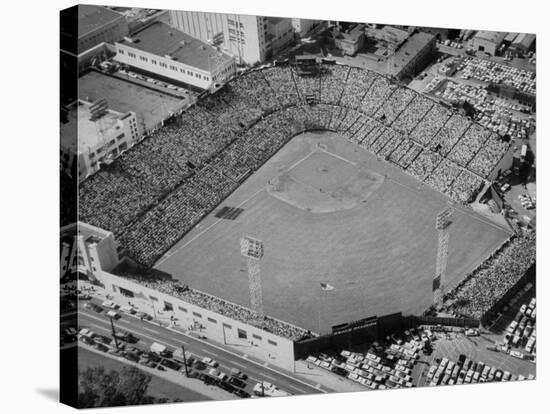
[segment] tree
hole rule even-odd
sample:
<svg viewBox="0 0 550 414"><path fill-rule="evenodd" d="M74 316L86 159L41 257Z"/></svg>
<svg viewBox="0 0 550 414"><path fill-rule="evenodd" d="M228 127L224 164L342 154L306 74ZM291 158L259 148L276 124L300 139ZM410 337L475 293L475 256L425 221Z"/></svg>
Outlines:
<svg viewBox="0 0 550 414"><path fill-rule="evenodd" d="M153 402L146 395L149 384L151 380L151 376L145 374L138 369L134 367L129 368L125 367L120 371L112 370L107 372L104 367L91 367L79 373L79 408L106 407L110 406L133 405L138 405Z"/></svg>

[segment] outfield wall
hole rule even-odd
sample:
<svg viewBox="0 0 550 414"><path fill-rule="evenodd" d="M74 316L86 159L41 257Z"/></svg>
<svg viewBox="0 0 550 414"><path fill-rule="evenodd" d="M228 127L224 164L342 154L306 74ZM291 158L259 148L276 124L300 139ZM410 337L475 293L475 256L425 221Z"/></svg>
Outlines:
<svg viewBox="0 0 550 414"><path fill-rule="evenodd" d="M255 356L265 355L265 360L272 364L291 371L294 369L294 341L276 335L259 328L236 320L190 303L171 295L149 288L131 280L102 271L102 276L98 278L107 291L124 296L133 304L141 310L153 315L161 312L165 314L173 315L178 328L188 330L197 330L211 340L226 345L238 347L242 349L255 348L249 353ZM173 308L173 311L163 311L167 305ZM200 324L203 329L197 329Z"/></svg>

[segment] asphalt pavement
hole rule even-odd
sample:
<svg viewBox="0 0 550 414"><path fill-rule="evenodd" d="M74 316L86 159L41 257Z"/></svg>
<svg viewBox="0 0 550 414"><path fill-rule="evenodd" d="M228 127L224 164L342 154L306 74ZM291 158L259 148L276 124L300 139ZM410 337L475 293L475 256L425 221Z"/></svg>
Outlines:
<svg viewBox="0 0 550 414"><path fill-rule="evenodd" d="M277 368L271 367L267 363L255 360L246 355L240 355L204 341L148 322L142 321L138 318L129 315L125 315L115 323L115 329L131 332L141 340L135 345L146 350L154 341L175 350L184 346L186 353L200 358L209 357L219 362L221 371L228 373L232 368L236 368L247 374L251 382L267 381L294 395L320 393L333 391L317 384L311 384L301 379L295 378L288 372L284 372ZM109 319L103 313L99 313L85 309L81 305L78 310L78 316L79 328L86 327L100 334L111 336L111 328Z"/></svg>

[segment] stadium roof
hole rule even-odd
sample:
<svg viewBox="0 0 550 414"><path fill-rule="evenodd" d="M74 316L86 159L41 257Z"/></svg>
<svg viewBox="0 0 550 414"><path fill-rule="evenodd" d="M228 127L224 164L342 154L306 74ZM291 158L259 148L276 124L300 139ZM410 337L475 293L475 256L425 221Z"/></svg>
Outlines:
<svg viewBox="0 0 550 414"><path fill-rule="evenodd" d="M125 40L118 43L159 56L171 56L174 60L202 70L209 71L211 70L212 61L220 60L224 63L234 58L219 51L215 48L172 27L167 24L160 22L155 22L132 35L131 41Z"/></svg>
<svg viewBox="0 0 550 414"><path fill-rule="evenodd" d="M78 5L78 37L82 36L106 24L125 17L114 11L101 6L91 5Z"/></svg>
<svg viewBox="0 0 550 414"><path fill-rule="evenodd" d="M491 42L497 45L498 46L502 43L507 34L506 32L486 31L479 31L475 36L474 38Z"/></svg>

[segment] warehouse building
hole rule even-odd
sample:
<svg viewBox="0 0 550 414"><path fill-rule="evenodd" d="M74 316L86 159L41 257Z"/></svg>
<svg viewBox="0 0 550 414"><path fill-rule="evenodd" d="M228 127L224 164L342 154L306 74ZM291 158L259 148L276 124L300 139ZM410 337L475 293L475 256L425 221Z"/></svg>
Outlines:
<svg viewBox="0 0 550 414"><path fill-rule="evenodd" d="M484 31L479 31L474 37L472 41L472 46L475 51L485 52L491 55L495 56L499 48L503 42L507 34L506 32Z"/></svg>
<svg viewBox="0 0 550 414"><path fill-rule="evenodd" d="M178 82L206 90L218 83L223 83L236 74L236 63L234 58L218 50L214 47L164 23L157 21L129 37L115 43L116 51L115 60L126 65Z"/></svg>

